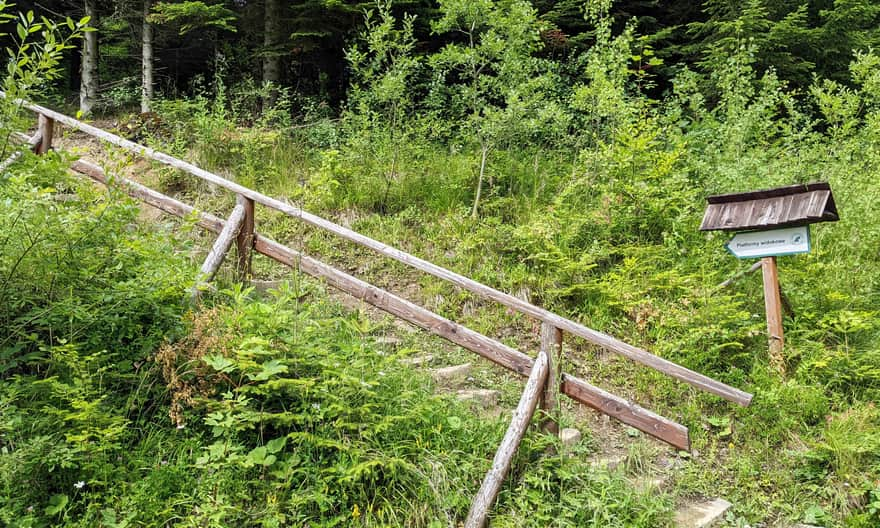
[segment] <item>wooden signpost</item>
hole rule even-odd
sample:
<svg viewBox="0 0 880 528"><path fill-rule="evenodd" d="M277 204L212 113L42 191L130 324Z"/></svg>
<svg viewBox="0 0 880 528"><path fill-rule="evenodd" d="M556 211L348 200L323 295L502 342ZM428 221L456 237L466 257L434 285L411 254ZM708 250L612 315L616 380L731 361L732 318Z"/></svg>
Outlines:
<svg viewBox="0 0 880 528"><path fill-rule="evenodd" d="M730 253L740 259L761 258L761 262L771 364L780 374L785 374L785 363L783 355L784 339L782 320L782 299L778 276L777 256L807 253L811 250L810 223L837 221L839 218L829 184L824 182L813 183L742 193L712 196L707 199L708 203L700 230L738 231L725 246Z"/></svg>

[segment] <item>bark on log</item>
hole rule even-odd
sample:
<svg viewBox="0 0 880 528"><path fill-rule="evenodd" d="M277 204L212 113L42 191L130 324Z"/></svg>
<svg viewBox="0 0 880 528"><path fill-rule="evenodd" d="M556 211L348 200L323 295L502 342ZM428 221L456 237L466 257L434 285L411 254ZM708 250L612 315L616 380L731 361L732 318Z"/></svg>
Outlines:
<svg viewBox="0 0 880 528"><path fill-rule="evenodd" d="M152 5L152 0L143 0L142 37L142 79L141 102L141 113L151 112L151 106L154 95L153 60L154 56L153 37L153 25L149 21Z"/></svg>
<svg viewBox="0 0 880 528"><path fill-rule="evenodd" d="M548 362L548 377L541 396L540 407L546 416L542 423L542 429L546 432L553 434L559 434L558 398L561 382L561 363L562 331L544 322L541 327L541 354L546 354Z"/></svg>
<svg viewBox="0 0 880 528"><path fill-rule="evenodd" d="M39 145L42 139L41 131L38 129L35 135L30 137L20 133L14 132L11 135L12 139L26 144L33 149ZM17 150L0 163L0 172L4 171L8 168L23 155L23 151Z"/></svg>
<svg viewBox="0 0 880 528"><path fill-rule="evenodd" d="M48 153L52 146L52 142L54 134L54 120L39 113L38 120L38 126L39 142L35 145L34 150L35 154L42 155Z"/></svg>
<svg viewBox="0 0 880 528"><path fill-rule="evenodd" d="M549 366L549 353L543 349L535 362L518 405L514 412L510 425L495 455L491 468L487 473L479 490L473 502L464 526L468 528L481 528L485 525L489 511L497 496L510 467L513 458L524 436L540 398L543 388L547 381Z"/></svg>
<svg viewBox="0 0 880 528"><path fill-rule="evenodd" d="M212 281L230 248L234 239L238 234L245 219L245 207L243 203L238 203L235 207L230 215L203 263L192 290L192 298L195 303L199 300L204 285Z"/></svg>
<svg viewBox="0 0 880 528"><path fill-rule="evenodd" d="M90 115L97 98L98 84L98 55L99 51L97 26L98 26L97 0L84 0L84 14L90 18L89 26L96 30L87 32L83 36L83 43L81 65L80 100L79 110L84 115Z"/></svg>
<svg viewBox="0 0 880 528"><path fill-rule="evenodd" d="M255 210L254 201L239 195L237 199L244 209L244 216L243 223L236 239L238 254L238 279L243 282L250 280L251 274L251 265L255 235Z"/></svg>

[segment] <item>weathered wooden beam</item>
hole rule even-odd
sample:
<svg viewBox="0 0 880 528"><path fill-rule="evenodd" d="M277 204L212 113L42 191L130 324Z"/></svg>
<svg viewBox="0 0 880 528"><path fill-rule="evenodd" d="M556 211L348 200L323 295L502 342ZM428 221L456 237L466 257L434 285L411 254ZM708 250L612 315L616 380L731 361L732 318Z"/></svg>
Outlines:
<svg viewBox="0 0 880 528"><path fill-rule="evenodd" d="M198 301L202 290L206 284L212 281L230 248L234 239L239 233L245 220L246 211L244 203L239 202L234 208L203 263L192 290L191 294L193 301Z"/></svg>
<svg viewBox="0 0 880 528"><path fill-rule="evenodd" d="M117 185L129 195L167 213L183 218L187 218L194 215L197 225L219 235L225 223L222 219L206 212L200 211L193 207L149 188L131 180L122 177L110 178L100 166L85 160L77 160L71 164L71 169L87 176L96 181L105 185Z"/></svg>
<svg viewBox="0 0 880 528"><path fill-rule="evenodd" d="M426 309L356 278L272 240L255 233L254 250L283 264L325 281L331 286L476 353L525 377L532 371L533 359L510 347L442 317ZM680 449L690 450L687 428L576 378L563 374L562 393ZM197 224L217 234L223 229L224 223L222 219L126 179L119 177L112 180L129 194L166 212L184 218L194 216ZM109 183L103 169L94 164L81 160L73 163L72 168L102 183Z"/></svg>
<svg viewBox="0 0 880 528"><path fill-rule="evenodd" d="M781 375L785 375L785 363L783 355L784 341L782 318L782 306L777 264L775 256L761 258L763 273L763 283L768 334L770 361L771 366Z"/></svg>
<svg viewBox="0 0 880 528"><path fill-rule="evenodd" d="M255 207L252 199L238 195L238 200L244 208L244 215L243 223L237 237L238 263L238 275L240 281L246 281L250 280L251 274L251 266L254 242L255 238L254 234L255 228Z"/></svg>
<svg viewBox="0 0 880 528"><path fill-rule="evenodd" d="M52 143L54 132L54 120L51 118L43 114L38 114L38 131L40 135L40 141L35 145L34 150L35 153L40 155L45 154L52 148Z"/></svg>
<svg viewBox="0 0 880 528"><path fill-rule="evenodd" d="M16 132L12 132L12 139L22 142L28 145L33 149L41 142L42 134L38 129L34 136L29 137L24 134ZM8 168L23 155L23 151L17 150L4 160L5 161L0 162L0 173Z"/></svg>
<svg viewBox="0 0 880 528"><path fill-rule="evenodd" d="M507 307L553 325L561 330L581 337L593 344L614 352L686 383L744 406L750 403L752 395L686 368L605 334L585 326L451 271L310 213L292 205L270 197L209 172L194 165L148 147L130 141L44 107L22 101L24 107L52 118L59 122L120 147L186 172L218 186L251 199L255 202L298 218L311 225L320 228L426 273L445 280L482 297L493 300Z"/></svg>
<svg viewBox="0 0 880 528"><path fill-rule="evenodd" d="M684 451L690 451L689 431L686 427L641 407L578 378L562 373L562 392L573 399L589 406L599 411Z"/></svg>
<svg viewBox="0 0 880 528"><path fill-rule="evenodd" d="M464 524L465 528L481 528L485 525L490 509L495 501L510 467L513 458L523 438L534 413L542 393L543 388L547 381L549 366L549 354L546 350L542 350L536 359L517 407L514 412L511 422L499 447L494 457L492 466L487 473L473 502L467 518Z"/></svg>
<svg viewBox="0 0 880 528"><path fill-rule="evenodd" d="M559 434L558 397L561 383L562 331L546 323L542 323L541 330L541 340L540 353L547 356L548 366L548 372L547 381L543 389L539 406L545 415L541 428L546 432L553 434Z"/></svg>

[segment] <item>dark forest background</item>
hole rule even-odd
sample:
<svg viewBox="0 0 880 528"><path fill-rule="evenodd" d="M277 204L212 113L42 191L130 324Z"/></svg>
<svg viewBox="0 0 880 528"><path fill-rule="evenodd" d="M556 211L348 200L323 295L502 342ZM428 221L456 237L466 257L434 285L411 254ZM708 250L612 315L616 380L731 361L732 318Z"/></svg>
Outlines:
<svg viewBox="0 0 880 528"><path fill-rule="evenodd" d="M145 8L152 24L156 90L168 97L192 92L194 83L210 83L219 70L230 85L246 80L274 82L295 94L316 98L337 108L345 99L352 75L344 53L364 28L364 12L376 7L375 2L326 0L291 2L276 0L235 0L231 2L151 2L92 0L83 1L47 0L18 2L17 9L53 18L92 15L92 25L97 28L99 91L106 106L138 100ZM615 33L632 24L640 46L653 52L654 61L634 60L634 66L652 77L647 93L657 99L670 89L672 79L685 66L705 73L725 60L737 43L748 42L753 46L758 74L772 67L791 89L806 89L816 76L847 83L853 52L880 46L880 3L869 0L709 0L702 2L633 0L614 2L610 7ZM535 54L554 61L571 76L577 76L579 58L594 41L594 31L585 19L583 1L532 1L540 22L543 44ZM464 34L441 33L432 29L441 15L441 3L425 0L407 0L392 2L394 16L413 15L414 55L428 56ZM73 101L80 87L81 55L74 52L68 56L64 81L55 85L55 97ZM274 73L266 75L267 62L276 64Z"/></svg>

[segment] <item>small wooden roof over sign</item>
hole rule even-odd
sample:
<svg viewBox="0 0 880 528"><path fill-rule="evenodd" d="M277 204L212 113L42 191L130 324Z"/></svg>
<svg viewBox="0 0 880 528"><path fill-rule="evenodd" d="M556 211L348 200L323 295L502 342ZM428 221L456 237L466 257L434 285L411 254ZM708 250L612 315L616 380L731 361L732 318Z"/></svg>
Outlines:
<svg viewBox="0 0 880 528"><path fill-rule="evenodd" d="M740 193L711 196L707 198L708 204L700 229L702 231L720 230L725 231L765 230L783 227L799 226L814 223L839 220L838 214L830 187L827 182L806 183L771 189Z"/></svg>

